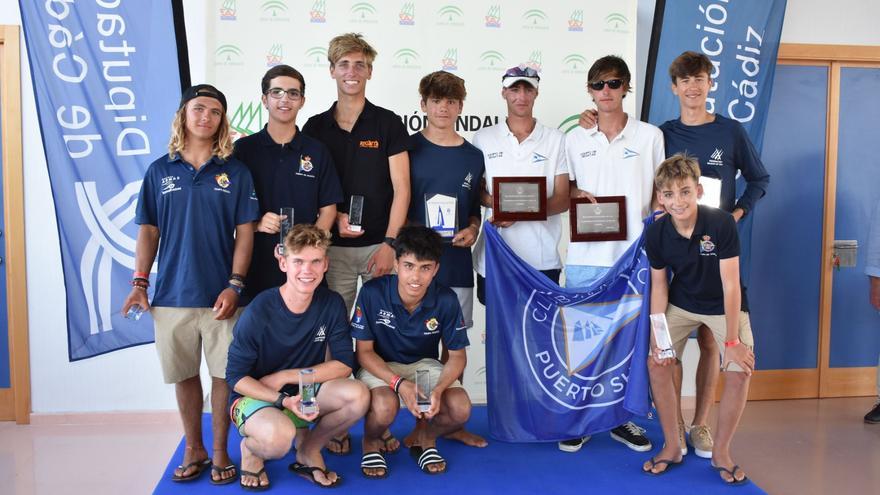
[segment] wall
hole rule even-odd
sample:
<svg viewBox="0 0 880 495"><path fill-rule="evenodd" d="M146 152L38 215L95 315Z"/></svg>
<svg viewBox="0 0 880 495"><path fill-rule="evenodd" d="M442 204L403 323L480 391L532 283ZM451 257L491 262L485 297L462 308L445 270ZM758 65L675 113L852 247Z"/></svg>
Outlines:
<svg viewBox="0 0 880 495"><path fill-rule="evenodd" d="M164 409L175 409L173 387L162 384L154 347L146 345L74 363L67 361L64 287L62 278L57 232L45 159L43 154L27 57L22 51L22 95L26 240L28 263L28 305L31 354L32 406L35 413ZM880 45L880 33L873 24L880 16L880 5L871 0L839 0L831 4L823 0L789 0L782 42L804 43L867 44ZM205 25L192 15L187 15L193 81L204 79L205 62L200 41L205 39ZM651 27L653 1L639 0L638 19L639 38L638 49L639 73L643 73ZM20 25L18 2L14 0L0 0L0 24ZM204 11L204 0L185 0L186 11L196 14Z"/></svg>

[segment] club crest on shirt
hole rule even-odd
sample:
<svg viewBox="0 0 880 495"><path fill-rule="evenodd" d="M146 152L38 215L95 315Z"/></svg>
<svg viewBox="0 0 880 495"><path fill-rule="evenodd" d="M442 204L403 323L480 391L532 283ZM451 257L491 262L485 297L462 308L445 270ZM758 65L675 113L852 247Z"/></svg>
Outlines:
<svg viewBox="0 0 880 495"><path fill-rule="evenodd" d="M299 171L302 172L311 172L314 168L313 164L309 155L301 155Z"/></svg>
<svg viewBox="0 0 880 495"><path fill-rule="evenodd" d="M548 160L548 158L536 152L533 152L532 157L532 163L540 163Z"/></svg>
<svg viewBox="0 0 880 495"><path fill-rule="evenodd" d="M625 159L636 157L640 156L640 155L637 151L624 147L623 154L622 158Z"/></svg>
<svg viewBox="0 0 880 495"><path fill-rule="evenodd" d="M715 250L715 244L711 241L711 237L708 235L703 235L700 241L700 254L706 256L712 256L716 255Z"/></svg>
<svg viewBox="0 0 880 495"><path fill-rule="evenodd" d="M321 325L315 335L313 342L324 342L326 338L326 325Z"/></svg>
<svg viewBox="0 0 880 495"><path fill-rule="evenodd" d="M433 317L425 321L425 326L430 333L435 333L439 327L439 323L436 317Z"/></svg>
<svg viewBox="0 0 880 495"><path fill-rule="evenodd" d="M364 317L363 312L360 306L355 306L354 316L352 320L351 325L359 329L364 329Z"/></svg>
<svg viewBox="0 0 880 495"><path fill-rule="evenodd" d="M220 187L224 189L228 188L231 183L228 176L225 172L215 175L215 180Z"/></svg>

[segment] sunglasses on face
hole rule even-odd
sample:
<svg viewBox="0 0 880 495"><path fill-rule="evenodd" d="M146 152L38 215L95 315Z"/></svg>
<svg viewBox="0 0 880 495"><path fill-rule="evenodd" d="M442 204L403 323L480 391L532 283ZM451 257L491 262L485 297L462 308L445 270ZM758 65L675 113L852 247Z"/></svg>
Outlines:
<svg viewBox="0 0 880 495"><path fill-rule="evenodd" d="M613 79L605 81L603 80L588 83L588 86L592 89L596 91L601 91L604 87L607 84L610 89L619 89L623 85L623 81L620 79Z"/></svg>

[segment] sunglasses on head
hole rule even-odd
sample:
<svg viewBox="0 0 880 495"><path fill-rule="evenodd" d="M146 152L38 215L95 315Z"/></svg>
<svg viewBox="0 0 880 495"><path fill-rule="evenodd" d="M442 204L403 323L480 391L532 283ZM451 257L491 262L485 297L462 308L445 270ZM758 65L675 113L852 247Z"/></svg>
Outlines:
<svg viewBox="0 0 880 495"><path fill-rule="evenodd" d="M503 77L539 77L538 72L534 69L530 67L515 67L507 70Z"/></svg>
<svg viewBox="0 0 880 495"><path fill-rule="evenodd" d="M623 81L620 79L612 79L607 81L603 80L588 83L588 86L592 89L596 91L601 91L604 87L607 84L610 89L619 89L623 85Z"/></svg>

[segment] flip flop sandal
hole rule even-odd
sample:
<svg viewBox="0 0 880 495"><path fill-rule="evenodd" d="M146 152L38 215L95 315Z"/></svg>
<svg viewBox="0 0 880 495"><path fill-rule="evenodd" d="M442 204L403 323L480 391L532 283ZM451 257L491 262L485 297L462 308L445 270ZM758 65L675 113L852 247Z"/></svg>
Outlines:
<svg viewBox="0 0 880 495"><path fill-rule="evenodd" d="M721 478L724 483L729 486L740 486L746 484L749 480L748 476L744 476L742 480L737 480L735 476L737 470L743 471L738 465L734 465L732 469L727 469L723 467L713 465L713 468L720 473L724 472L730 475L731 479L730 481L726 480L723 476Z"/></svg>
<svg viewBox="0 0 880 495"><path fill-rule="evenodd" d="M251 491L258 492L267 490L271 485L271 481L265 485L259 484L261 476L265 473L265 468L263 468L257 472L253 472L247 471L243 469L240 472L239 482L241 488L247 491ZM255 478L259 481L257 486L250 486L243 484L242 476L250 476Z"/></svg>
<svg viewBox="0 0 880 495"><path fill-rule="evenodd" d="M330 443L338 446L339 450L335 451L331 450L328 447L327 452L330 454L338 456L343 456L347 455L351 453L351 435L347 433L341 440L335 437L330 439Z"/></svg>
<svg viewBox="0 0 880 495"><path fill-rule="evenodd" d="M212 464L211 469L212 475L210 480L212 484L217 485L225 485L231 483L235 480L236 466L231 464L225 467L216 466ZM231 476L226 478L222 478L222 473L231 473ZM218 478L216 480L212 474L217 473Z"/></svg>
<svg viewBox="0 0 880 495"><path fill-rule="evenodd" d="M432 465L442 463L446 463L446 461L439 453L437 449L433 447L425 449L419 446L414 446L410 448L410 455L417 460L417 463L420 469L424 472L431 475L441 474L446 472L448 468L448 462L443 470L436 471L432 471L427 468Z"/></svg>
<svg viewBox="0 0 880 495"><path fill-rule="evenodd" d="M651 458L649 461L651 464L647 470L643 468L643 473L653 476L660 476L666 473L672 469L682 464L682 459L677 462L670 459L661 459ZM657 465L666 465L666 469L660 472L656 473L652 471Z"/></svg>
<svg viewBox="0 0 880 495"><path fill-rule="evenodd" d="M388 448L388 442L395 439L394 435L389 432L388 431L387 435L382 437L381 439L384 445L382 449L380 449L383 453L390 454L396 454L401 449L401 444L398 440L398 444L397 448L393 449Z"/></svg>
<svg viewBox="0 0 880 495"><path fill-rule="evenodd" d="M387 477L389 473L389 469L386 461L383 455L379 452L368 452L363 455L361 465L360 465L362 473L366 478L373 479L382 479ZM366 469L384 469L384 473L380 475L371 474L367 474Z"/></svg>
<svg viewBox="0 0 880 495"><path fill-rule="evenodd" d="M208 469L208 467L212 465L212 460L208 458L201 460L192 462L186 465L180 465L176 467L181 470L182 473L193 467L197 468L189 476L183 476L173 475L171 480L175 482L185 482L192 481L200 477L203 472Z"/></svg>
<svg viewBox="0 0 880 495"><path fill-rule="evenodd" d="M318 467L307 466L298 462L288 465L288 470L308 480L319 487L324 488L334 488L339 486L342 481L342 476L337 473L337 477L335 481L327 485L322 484L315 479L314 472L317 471L324 473L325 477L329 478L329 471Z"/></svg>

